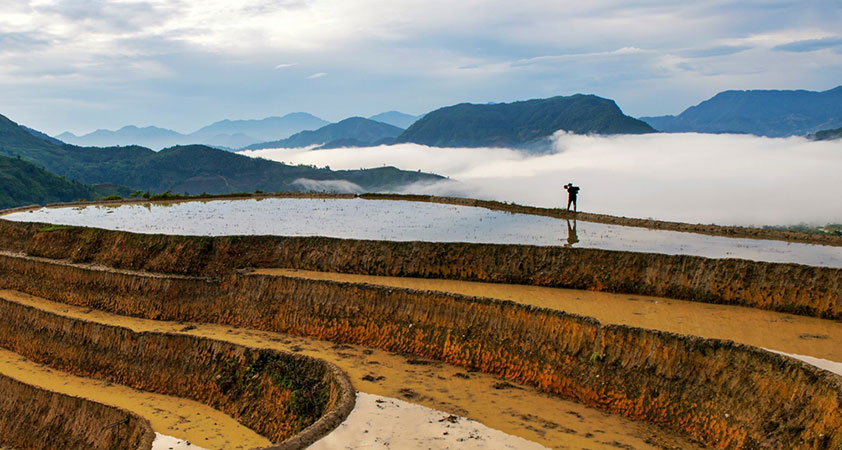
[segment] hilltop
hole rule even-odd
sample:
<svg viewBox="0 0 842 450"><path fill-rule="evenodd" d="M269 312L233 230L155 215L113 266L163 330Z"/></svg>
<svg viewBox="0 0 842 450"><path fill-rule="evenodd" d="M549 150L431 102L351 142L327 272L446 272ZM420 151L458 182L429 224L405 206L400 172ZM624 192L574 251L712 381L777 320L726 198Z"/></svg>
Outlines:
<svg viewBox="0 0 842 450"><path fill-rule="evenodd" d="M424 116L414 116L397 111L392 110L369 117L369 119L380 122L385 123L404 129L408 128L419 119Z"/></svg>
<svg viewBox="0 0 842 450"><path fill-rule="evenodd" d="M363 146L384 143L390 143L392 139L400 135L404 130L395 126L360 117L352 117L336 123L330 124L313 131L303 131L294 135L287 139L256 144L245 147L246 150L254 150L268 148L296 148L314 146L324 146L324 148L333 148L341 146Z"/></svg>
<svg viewBox="0 0 842 450"><path fill-rule="evenodd" d="M637 134L655 132L648 124L625 115L614 101L591 95L578 95L496 104L473 104L465 103L439 109L429 113L416 122L397 138L395 142L408 142L439 147L522 147L539 146L556 131L562 130L580 134Z"/></svg>
<svg viewBox="0 0 842 450"><path fill-rule="evenodd" d="M0 209L33 204L41 204L81 200L91 200L110 195L127 195L130 190L117 186L91 186L68 180L21 159L0 156Z"/></svg>
<svg viewBox="0 0 842 450"><path fill-rule="evenodd" d="M160 192L168 190L191 194L265 191L352 190L374 191L393 190L410 183L440 180L439 176L425 173L404 171L390 167L362 170L335 171L308 166L292 166L268 160L248 157L201 145L177 146L157 152L138 146L101 148L79 147L67 144L59 145L34 136L4 116L0 116L0 154L15 157L40 165L54 173L84 184L118 184L141 190Z"/></svg>
<svg viewBox="0 0 842 450"><path fill-rule="evenodd" d="M836 128L842 126L842 85L833 89L822 92L799 90L732 90L721 92L709 99L687 109L677 116L642 117L642 119L660 131L669 132L734 133L752 134L760 136L779 137L810 134L829 128Z"/></svg>

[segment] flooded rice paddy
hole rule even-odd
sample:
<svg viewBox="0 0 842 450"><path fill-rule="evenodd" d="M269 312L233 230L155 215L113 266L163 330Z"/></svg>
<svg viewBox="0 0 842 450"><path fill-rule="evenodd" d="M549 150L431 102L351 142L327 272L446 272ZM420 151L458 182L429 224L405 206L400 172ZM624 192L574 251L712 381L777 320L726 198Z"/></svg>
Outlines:
<svg viewBox="0 0 842 450"><path fill-rule="evenodd" d="M9 220L93 227L152 234L220 236L236 235L321 236L339 238L402 241L459 242L595 248L609 250L692 255L713 258L734 258L773 262L786 262L817 266L842 267L842 247L725 237L604 224L490 210L474 207L394 200L268 198L264 199L224 200L50 208L8 214L2 217Z"/></svg>

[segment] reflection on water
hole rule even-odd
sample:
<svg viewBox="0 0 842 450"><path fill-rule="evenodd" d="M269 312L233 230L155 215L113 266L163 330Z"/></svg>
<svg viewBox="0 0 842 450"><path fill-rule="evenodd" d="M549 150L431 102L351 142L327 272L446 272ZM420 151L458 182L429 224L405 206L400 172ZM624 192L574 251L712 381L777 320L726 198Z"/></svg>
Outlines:
<svg viewBox="0 0 842 450"><path fill-rule="evenodd" d="M490 210L474 207L403 201L349 199L315 199L269 198L259 202L253 199L186 202L167 204L134 204L115 207L90 206L79 208L66 207L14 213L3 217L10 220L87 226L144 233L187 235L253 235L322 236L343 238L402 241L463 242L559 246L564 225L560 219ZM697 234L582 222L582 229L575 220L567 223L567 238L560 245L626 251L695 255L713 258L737 258L776 262L790 262L820 266L842 267L842 247L708 236Z"/></svg>
<svg viewBox="0 0 842 450"><path fill-rule="evenodd" d="M575 244L579 242L577 231L577 221L575 218L572 222L572 227L571 222L568 218L566 221L568 230L567 238L567 242L563 247L571 247Z"/></svg>

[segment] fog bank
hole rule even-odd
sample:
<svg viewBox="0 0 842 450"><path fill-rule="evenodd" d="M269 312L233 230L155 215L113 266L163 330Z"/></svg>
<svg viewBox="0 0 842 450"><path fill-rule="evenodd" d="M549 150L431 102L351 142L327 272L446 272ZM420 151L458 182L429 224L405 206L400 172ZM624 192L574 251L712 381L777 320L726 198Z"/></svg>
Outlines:
<svg viewBox="0 0 842 450"><path fill-rule="evenodd" d="M413 144L360 148L319 150L295 149L270 149L242 152L246 155L297 164L309 164L340 169L370 168L388 165L407 170L420 170L448 176L451 180L430 185L414 185L404 191L411 193L464 196L550 207L566 206L566 194L561 188L567 181L581 186L579 205L581 210L623 216L705 223L751 225L825 224L842 220L842 141L814 142L801 138L764 138L746 135L716 135L691 133L611 136L585 136L560 133L555 137L553 152L534 156L510 149L490 148L434 148Z"/></svg>

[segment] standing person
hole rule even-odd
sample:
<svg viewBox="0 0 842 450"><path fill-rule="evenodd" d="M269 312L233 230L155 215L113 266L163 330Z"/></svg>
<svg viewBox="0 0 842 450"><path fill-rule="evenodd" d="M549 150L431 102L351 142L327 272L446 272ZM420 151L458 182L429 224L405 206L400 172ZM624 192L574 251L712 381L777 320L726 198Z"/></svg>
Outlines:
<svg viewBox="0 0 842 450"><path fill-rule="evenodd" d="M577 195L581 187L575 186L571 183L567 183L569 184L564 185L564 189L568 191L568 201L567 210L570 211L570 205L572 204L574 208L574 212L577 211Z"/></svg>

